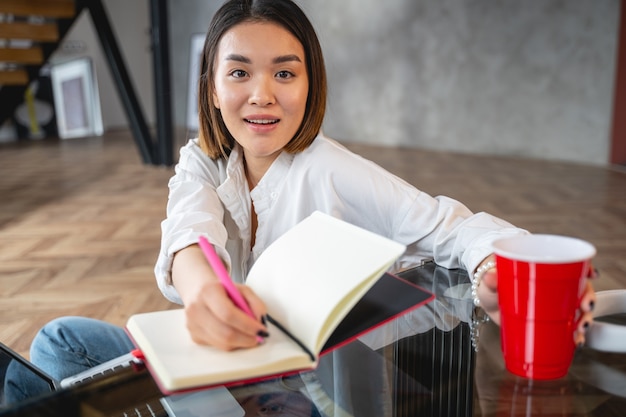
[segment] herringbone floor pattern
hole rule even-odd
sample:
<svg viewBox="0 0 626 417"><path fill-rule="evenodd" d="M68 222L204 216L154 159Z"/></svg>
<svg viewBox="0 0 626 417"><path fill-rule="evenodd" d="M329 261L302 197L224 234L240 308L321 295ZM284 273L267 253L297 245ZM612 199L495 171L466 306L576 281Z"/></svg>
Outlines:
<svg viewBox="0 0 626 417"><path fill-rule="evenodd" d="M159 245L160 222L164 216L167 197L167 182L174 169L142 165L129 131L108 132L104 137L61 141L51 140L0 145L0 340L27 356L29 344L38 329L49 320L62 315L83 315L106 320L122 325L131 313L174 307L157 291L152 272ZM626 170L510 158L497 158L360 145L348 146L431 194L444 194L461 200L475 211L489 211L531 231L573 235L590 240L598 249L596 264L601 273L596 289L626 288Z"/></svg>

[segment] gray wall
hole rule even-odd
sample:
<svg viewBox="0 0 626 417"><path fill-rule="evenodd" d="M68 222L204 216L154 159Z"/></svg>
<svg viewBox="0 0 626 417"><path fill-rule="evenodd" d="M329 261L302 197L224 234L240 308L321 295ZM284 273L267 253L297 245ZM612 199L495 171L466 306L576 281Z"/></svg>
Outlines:
<svg viewBox="0 0 626 417"><path fill-rule="evenodd" d="M619 0L499 0L298 0L316 26L325 54L329 79L329 104L324 130L329 135L345 142L361 142L473 153L509 155L606 165L608 160L619 8ZM116 30L149 121L155 121L148 30L148 1L104 0ZM204 32L212 15L221 2L204 0L170 0L170 28L175 122L179 126L185 126L187 104L189 45L191 34ZM126 121L102 60L96 59L101 66L99 71L105 128L125 125ZM87 38L88 28L83 27L74 37ZM98 53L98 46L91 44L89 54Z"/></svg>

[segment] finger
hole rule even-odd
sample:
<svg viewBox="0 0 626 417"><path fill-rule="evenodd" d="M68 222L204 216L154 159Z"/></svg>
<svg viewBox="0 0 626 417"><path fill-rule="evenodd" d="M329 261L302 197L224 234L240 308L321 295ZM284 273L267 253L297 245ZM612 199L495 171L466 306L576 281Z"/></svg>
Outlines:
<svg viewBox="0 0 626 417"><path fill-rule="evenodd" d="M596 300L596 295L591 283L588 279L585 284L585 289L580 304L580 308L578 314L579 318L578 318L576 330L574 333L574 340L577 346L582 346L585 342L586 331L593 321L593 311Z"/></svg>
<svg viewBox="0 0 626 417"><path fill-rule="evenodd" d="M588 312L581 315L581 316L577 323L576 329L574 333L574 343L578 346L584 345L586 338L586 332L593 320L592 313Z"/></svg>
<svg viewBox="0 0 626 417"><path fill-rule="evenodd" d="M205 314L199 315L188 315L187 320L187 326L193 341L199 344L210 345L223 350L231 350L252 347L258 344L256 338L241 332L228 323L221 320L208 309Z"/></svg>
<svg viewBox="0 0 626 417"><path fill-rule="evenodd" d="M218 321L225 325L226 329L231 328L233 332L229 331L225 334L229 339L238 340L245 340L246 346L250 345L249 340L257 340L260 332L265 332L266 335L266 329L256 318L251 317L240 308L230 299L222 287L222 291L215 291L205 295L206 304ZM225 329L221 325L219 329Z"/></svg>
<svg viewBox="0 0 626 417"><path fill-rule="evenodd" d="M581 299L580 307L583 312L592 312L594 308L596 301L596 294L593 288L591 281L587 280L585 284L585 289L583 295Z"/></svg>
<svg viewBox="0 0 626 417"><path fill-rule="evenodd" d="M256 322L234 305L221 284L217 283L204 287L202 293L191 302L185 303L185 311L187 322L187 327L194 342L217 347L224 350L232 350L238 348L250 347L258 344L256 335L240 330L246 326L240 323Z"/></svg>
<svg viewBox="0 0 626 417"><path fill-rule="evenodd" d="M263 317L267 314L267 310L265 304L256 294L253 290L249 287L245 285L240 285L239 289L241 293L248 303L249 307L253 312L258 321L261 322Z"/></svg>

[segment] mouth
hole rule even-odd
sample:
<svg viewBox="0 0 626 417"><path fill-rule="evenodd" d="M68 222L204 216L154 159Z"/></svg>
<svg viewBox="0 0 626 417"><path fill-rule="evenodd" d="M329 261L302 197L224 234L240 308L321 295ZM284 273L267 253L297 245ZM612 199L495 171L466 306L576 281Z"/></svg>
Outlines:
<svg viewBox="0 0 626 417"><path fill-rule="evenodd" d="M270 125L278 123L281 119L244 119L244 121L251 124L260 125Z"/></svg>

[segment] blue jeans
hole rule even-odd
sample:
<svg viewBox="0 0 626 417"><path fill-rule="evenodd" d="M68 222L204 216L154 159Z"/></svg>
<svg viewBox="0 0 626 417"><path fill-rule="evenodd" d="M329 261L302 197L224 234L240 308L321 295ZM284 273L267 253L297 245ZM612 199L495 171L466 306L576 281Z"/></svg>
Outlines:
<svg viewBox="0 0 626 417"><path fill-rule="evenodd" d="M57 381L75 374L127 353L135 348L123 328L98 320L81 317L63 317L54 320L45 325L38 333L31 344L30 355L31 362ZM10 374L8 369L5 384L5 394L10 395L12 400L19 401L41 394L41 383L33 376L27 375L22 372Z"/></svg>

